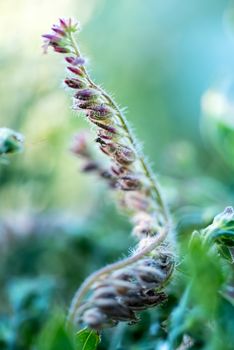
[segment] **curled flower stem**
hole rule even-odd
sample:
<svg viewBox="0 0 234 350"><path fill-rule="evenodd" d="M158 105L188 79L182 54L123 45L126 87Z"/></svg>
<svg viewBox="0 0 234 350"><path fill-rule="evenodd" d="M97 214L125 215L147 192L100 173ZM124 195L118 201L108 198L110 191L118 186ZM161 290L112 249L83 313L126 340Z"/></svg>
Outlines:
<svg viewBox="0 0 234 350"><path fill-rule="evenodd" d="M134 225L133 234L140 240L136 251L129 257L100 269L87 278L75 294L68 315L68 323L75 323L77 316L82 314L81 320L93 328L100 328L106 324L116 324L120 321L137 321L135 312L156 305L165 299L165 293L159 293L170 275L173 259L170 259L171 253L159 249L152 254L151 261L141 261L142 257L153 252L162 242L166 241L171 225L168 209L165 203L158 183L152 174L151 170L138 146L134 136L123 113L114 100L106 91L92 81L84 64L85 60L81 56L79 48L73 36L77 31L77 24L73 24L71 19L66 20L60 19L60 24L52 27L53 34L47 34L43 35L45 42L44 46L45 50L50 46L58 53L70 53L64 60L70 65L66 68L74 75L65 79L65 84L76 92L73 96L74 110L82 110L89 121L97 127L97 137L95 141L99 143L99 149L110 159L110 166L106 171L102 170L89 154L84 138L76 138L73 148L73 153L85 160L84 171L95 171L103 178L109 181L110 188L114 189L120 194L118 203L124 208L128 210ZM94 291L93 304L88 301L83 303L83 299L97 282L103 283L98 292ZM123 277L112 276L112 272L127 268L129 281L125 281ZM114 281L108 281L108 277L113 278L117 284L122 283L122 289L114 289ZM110 284L111 293L107 292L108 288L104 283ZM163 280L157 276L161 273ZM166 259L166 266L162 259ZM138 265L134 271L134 264ZM86 310L87 305L92 306Z"/></svg>
<svg viewBox="0 0 234 350"><path fill-rule="evenodd" d="M114 271L121 269L134 263L152 251L161 243L165 240L170 229L170 227L168 226L163 228L163 230L154 238L153 238L151 243L137 253L127 258L115 263L107 265L108 266L104 267L90 275L83 283L77 291L73 298L68 315L67 324L73 324L77 315L77 311L81 305L83 299L86 294L89 290L93 283L100 279L101 277Z"/></svg>
<svg viewBox="0 0 234 350"><path fill-rule="evenodd" d="M131 131L127 121L124 115L121 110L111 96L105 91L100 87L93 82L88 73L84 65L81 68L87 80L92 87L98 90L116 112L120 123L123 129L126 133L125 137L126 136L137 153L139 162L140 162L144 171L145 175L148 179L151 185L151 187L155 195L155 199L159 205L161 209L166 223L170 224L170 217L168 209L166 203L165 203L161 192L160 187L152 173L152 172L149 166L146 162L142 153L138 150L134 136ZM77 57L81 57L79 48L74 38L72 33L70 33L70 40L73 47L75 53Z"/></svg>

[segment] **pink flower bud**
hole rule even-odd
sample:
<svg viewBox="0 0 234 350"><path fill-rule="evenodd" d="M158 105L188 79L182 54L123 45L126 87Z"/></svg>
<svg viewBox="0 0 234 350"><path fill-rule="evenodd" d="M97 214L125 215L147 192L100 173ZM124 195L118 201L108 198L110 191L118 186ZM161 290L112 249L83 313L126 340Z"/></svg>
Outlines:
<svg viewBox="0 0 234 350"><path fill-rule="evenodd" d="M59 53L68 53L71 51L67 48L58 46L54 46L54 51L55 51Z"/></svg>
<svg viewBox="0 0 234 350"><path fill-rule="evenodd" d="M67 69L73 73L75 74L83 77L84 75L83 71L79 68L75 67L68 66Z"/></svg>
<svg viewBox="0 0 234 350"><path fill-rule="evenodd" d="M69 64L73 64L74 58L75 57L68 56L70 57L65 57L65 59Z"/></svg>

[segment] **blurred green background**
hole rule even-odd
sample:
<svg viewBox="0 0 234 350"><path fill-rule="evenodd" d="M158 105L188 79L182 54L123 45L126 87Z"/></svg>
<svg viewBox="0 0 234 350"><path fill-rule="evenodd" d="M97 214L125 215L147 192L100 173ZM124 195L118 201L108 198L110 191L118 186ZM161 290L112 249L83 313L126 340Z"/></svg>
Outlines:
<svg viewBox="0 0 234 350"><path fill-rule="evenodd" d="M70 107L70 99L60 86L65 73L61 64L61 58L53 54L42 55L40 34L47 32L59 16L72 16L81 22L83 29L79 37L80 44L84 53L89 59L89 65L93 78L112 93L121 106L127 106L127 116L134 128L139 139L143 141L145 151L153 165L155 171L169 176L194 177L201 172L215 177L220 180L231 181L231 176L207 145L200 132L201 98L207 89L232 85L234 55L232 25L232 7L229 1L180 1L176 0L160 1L103 0L71 1L42 1L11 0L0 2L1 21L0 26L1 63L0 104L1 125L14 128L25 135L26 145L24 154L17 156L9 166L1 168L1 199L1 211L17 211L22 207L31 210L42 211L55 208L75 213L84 213L90 207L97 192L96 185L77 172L76 161L68 152L71 137L79 128L86 128L87 124L73 113Z"/></svg>
<svg viewBox="0 0 234 350"><path fill-rule="evenodd" d="M41 48L41 34L46 33L59 17L73 17L79 20L83 29L79 36L80 45L84 55L88 57L89 67L94 80L111 92L120 106L127 107L127 116L159 178L173 213L179 234L186 233L190 234L193 228L207 224L216 213L233 203L234 172L234 68L234 32L234 2L223 0L168 0L164 1L148 0L59 0L55 1L39 0L0 0L0 110L1 126L15 129L25 135L25 149L23 153L10 157L8 164L0 164L0 222L1 262L0 275L2 294L6 304L1 306L2 312L6 314L13 310L18 301L11 301L11 295L19 295L14 286L19 284L19 277L29 279L42 278L47 289L49 285L57 291L59 302L67 306L74 290L88 273L128 251L131 239L119 239L129 236L130 228L126 219L117 213L108 195L102 196L106 186L97 183L96 179L80 173L78 161L69 152L72 136L80 129L88 128L87 123L72 111L70 97L63 89L62 82L65 75L61 56L51 53L43 56ZM39 288L25 282L30 291ZM49 277L50 284L43 279Z"/></svg>

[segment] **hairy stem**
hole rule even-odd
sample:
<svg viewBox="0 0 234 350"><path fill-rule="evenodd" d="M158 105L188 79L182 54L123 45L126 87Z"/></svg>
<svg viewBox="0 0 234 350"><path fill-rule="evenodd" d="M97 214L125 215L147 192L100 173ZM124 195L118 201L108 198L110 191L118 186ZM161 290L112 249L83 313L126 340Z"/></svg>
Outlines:
<svg viewBox="0 0 234 350"><path fill-rule="evenodd" d="M107 93L100 87L93 82L88 73L85 67L83 65L82 69L88 82L89 82L90 86L98 90L110 105L117 113L118 118L120 123L122 127L126 133L126 136L129 140L138 157L137 157L142 166L142 168L146 177L149 181L154 194L155 201L159 204L163 216L165 220L166 224L170 224L170 217L167 206L164 200L158 183L153 175L150 167L144 159L144 155L140 152L136 146L136 142L134 136L131 131L129 127L128 123L124 115L121 110L111 96ZM70 40L75 53L80 58L80 51L78 46L71 32L70 34Z"/></svg>
<svg viewBox="0 0 234 350"><path fill-rule="evenodd" d="M111 96L108 94L100 87L93 82L84 66L81 67L85 77L91 88L98 90L109 105L111 107L116 111L116 117L118 118L118 122L121 126L125 133L125 136L129 141L137 156L137 158L145 175L149 182L151 187L152 193L155 203L159 206L165 221L159 232L157 234L148 245L136 253L127 258L115 263L109 265L90 275L83 283L74 296L68 315L68 323L72 324L75 320L83 299L93 284L103 276L130 265L136 262L144 256L151 252L162 242L166 239L170 226L170 218L168 210L163 198L159 185L153 175L149 166L146 162L143 155L136 146L137 144L123 113ZM73 47L74 53L77 57L81 57L79 48L71 32L69 35L71 46Z"/></svg>

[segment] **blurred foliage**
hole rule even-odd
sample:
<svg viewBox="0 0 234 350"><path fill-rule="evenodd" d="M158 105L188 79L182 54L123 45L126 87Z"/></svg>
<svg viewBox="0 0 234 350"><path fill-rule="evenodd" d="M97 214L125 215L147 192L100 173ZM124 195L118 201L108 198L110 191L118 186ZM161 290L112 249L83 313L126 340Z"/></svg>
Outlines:
<svg viewBox="0 0 234 350"><path fill-rule="evenodd" d="M0 155L1 157L9 153L14 153L18 152L22 150L23 136L20 134L10 129L6 128L0 128Z"/></svg>
<svg viewBox="0 0 234 350"><path fill-rule="evenodd" d="M192 1L169 0L165 2L132 0L75 0L50 2L46 1L9 0L0 2L1 19L0 24L0 104L1 126L17 130L25 136L25 151L0 164L0 297L0 350L69 350L78 348L76 342L64 327L64 315L74 291L89 273L128 253L128 247L133 244L127 219L116 212L102 184L98 185L96 179L79 174L77 160L69 154L70 139L77 130L88 126L71 111L69 98L58 85L64 74L59 58L52 55L42 56L40 37L59 16L73 16L79 19L84 29L80 36L82 51L89 56L94 78L112 92L120 104L129 108L127 116L144 144L144 148L157 171L174 218L178 242L178 261L177 272L168 290L168 302L161 307L142 314L140 323L130 327L122 325L104 332L97 350L152 350L185 349L185 344L192 342L191 349L220 350L231 350L233 342L234 297L233 256L233 222L214 232L209 242L211 250L201 242L200 234L194 234L189 244L192 233L210 224L215 215L234 202L234 163L233 28L233 2L224 0ZM221 253L230 260L222 259Z"/></svg>

